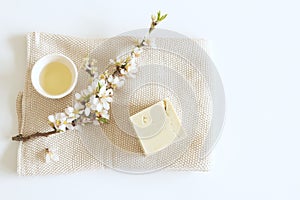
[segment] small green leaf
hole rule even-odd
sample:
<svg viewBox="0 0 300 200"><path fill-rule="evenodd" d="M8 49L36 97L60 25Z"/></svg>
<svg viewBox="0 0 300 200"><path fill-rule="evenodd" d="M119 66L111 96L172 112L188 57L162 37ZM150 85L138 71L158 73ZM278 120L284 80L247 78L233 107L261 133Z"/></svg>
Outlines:
<svg viewBox="0 0 300 200"><path fill-rule="evenodd" d="M159 21L161 15L161 11L158 11L157 16L157 20Z"/></svg>
<svg viewBox="0 0 300 200"><path fill-rule="evenodd" d="M96 90L98 93L100 91L101 87L100 82L98 82L98 86Z"/></svg>
<svg viewBox="0 0 300 200"><path fill-rule="evenodd" d="M97 120L101 123L108 123L108 120L105 118L100 118Z"/></svg>
<svg viewBox="0 0 300 200"><path fill-rule="evenodd" d="M163 15L160 19L160 21L164 20L167 16L167 14Z"/></svg>

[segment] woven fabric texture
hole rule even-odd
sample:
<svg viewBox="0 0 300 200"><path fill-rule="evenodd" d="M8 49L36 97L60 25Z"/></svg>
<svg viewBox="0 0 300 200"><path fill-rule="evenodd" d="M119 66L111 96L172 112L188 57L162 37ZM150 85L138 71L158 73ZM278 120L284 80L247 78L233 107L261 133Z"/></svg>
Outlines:
<svg viewBox="0 0 300 200"><path fill-rule="evenodd" d="M25 87L23 91L18 94L16 107L19 125L19 134L28 135L38 132L46 132L52 130L47 121L48 115L61 111L66 107L72 105L74 93L57 100L49 99L40 95L33 87L31 83L30 76L31 70L36 61L47 54L56 53L61 53L72 59L77 66L80 66L83 58L93 49L102 43L103 39L83 39L74 37L43 33L34 32L27 35L27 66L25 82ZM19 174L24 176L33 175L64 174L84 170L101 169L106 168L105 165L95 158L87 151L82 142L78 132L74 131L68 131L70 132L57 134L47 137L42 137L20 143L18 154L18 165L17 170ZM210 164L210 157L200 158L200 148L202 137L208 133L208 125L207 128L201 130L201 134L195 140L184 154L173 164L164 169L167 170L179 170L202 171L208 171ZM60 158L59 162L45 163L45 148L55 148ZM204 50L207 50L207 45L205 40L198 39L197 42Z"/></svg>

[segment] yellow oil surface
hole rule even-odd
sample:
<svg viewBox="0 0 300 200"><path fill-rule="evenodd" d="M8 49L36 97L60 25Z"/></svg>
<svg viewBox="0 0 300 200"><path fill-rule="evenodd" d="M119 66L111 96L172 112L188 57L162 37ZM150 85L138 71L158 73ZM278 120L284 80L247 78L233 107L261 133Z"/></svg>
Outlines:
<svg viewBox="0 0 300 200"><path fill-rule="evenodd" d="M71 87L72 83L72 74L69 68L65 65L59 62L52 62L47 65L42 71L40 75L40 83L45 92L46 92L51 95L57 95L61 94L65 92Z"/></svg>

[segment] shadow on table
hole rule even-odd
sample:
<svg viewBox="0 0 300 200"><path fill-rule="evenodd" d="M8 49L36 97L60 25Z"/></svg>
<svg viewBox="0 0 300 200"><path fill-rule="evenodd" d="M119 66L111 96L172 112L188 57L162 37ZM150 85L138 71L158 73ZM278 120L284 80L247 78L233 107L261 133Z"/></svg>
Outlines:
<svg viewBox="0 0 300 200"><path fill-rule="evenodd" d="M11 141L11 136L18 134L18 123L16 112L16 98L19 91L23 89L26 69L26 38L24 34L20 35L16 35L8 38L8 43L10 44L13 54L13 61L9 63L0 60L0 65L12 65L4 69L9 69L0 73L0 90L2 94L2 101L6 101L0 104L0 109L5 111L2 113L4 120L7 124L3 124L3 129L5 129L1 131L1 136L0 141L2 145L3 143L2 157L0 157L0 167L1 171L8 173L16 173L17 159L17 154L18 142Z"/></svg>

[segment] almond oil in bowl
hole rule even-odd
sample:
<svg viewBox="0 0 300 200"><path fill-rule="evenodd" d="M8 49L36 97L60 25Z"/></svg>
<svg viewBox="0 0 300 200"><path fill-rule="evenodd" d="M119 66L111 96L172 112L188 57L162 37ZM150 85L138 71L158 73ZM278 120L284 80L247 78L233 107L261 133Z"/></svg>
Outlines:
<svg viewBox="0 0 300 200"><path fill-rule="evenodd" d="M50 95L57 95L65 93L72 85L72 73L70 69L65 65L59 62L52 62L48 64L47 64L43 70L41 72L39 80L40 80L40 84L44 91Z"/></svg>

